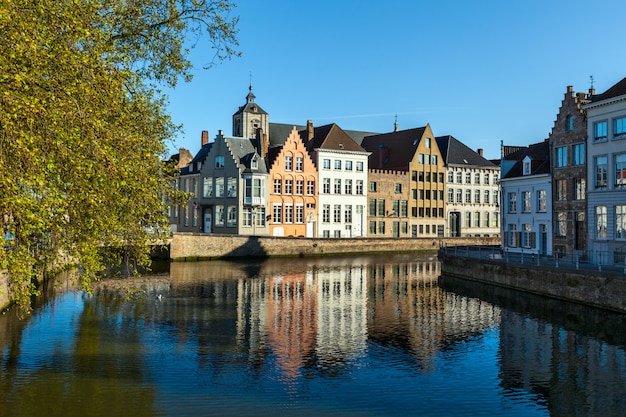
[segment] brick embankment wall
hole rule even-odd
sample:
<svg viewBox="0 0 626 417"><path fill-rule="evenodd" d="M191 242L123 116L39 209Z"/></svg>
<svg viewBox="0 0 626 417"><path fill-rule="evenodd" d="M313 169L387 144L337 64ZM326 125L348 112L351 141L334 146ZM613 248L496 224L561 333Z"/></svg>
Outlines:
<svg viewBox="0 0 626 417"><path fill-rule="evenodd" d="M492 245L500 243L498 238L444 238L440 239L422 238L387 238L323 239L307 238L225 236L189 233L174 233L170 242L170 258L175 261L188 260L200 260L245 257L290 257L336 255L360 253L386 253L424 251L437 251L440 246L461 245Z"/></svg>
<svg viewBox="0 0 626 417"><path fill-rule="evenodd" d="M440 252L438 256L442 266L442 275L456 277L524 291L531 293L584 304L615 311L626 312L626 277L608 273L545 268L540 266L509 264L502 261L494 261L447 254Z"/></svg>

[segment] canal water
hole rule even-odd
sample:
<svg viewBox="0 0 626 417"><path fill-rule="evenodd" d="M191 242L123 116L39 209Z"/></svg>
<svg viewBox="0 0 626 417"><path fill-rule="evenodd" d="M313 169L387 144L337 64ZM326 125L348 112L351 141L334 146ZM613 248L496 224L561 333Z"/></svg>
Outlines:
<svg viewBox="0 0 626 417"><path fill-rule="evenodd" d="M20 320L13 309L0 316L0 416L440 416L623 416L626 409L626 318L620 315L444 277L437 259L429 254L305 259L276 259L240 262L221 261L171 264L169 275L107 281L97 285L92 296L73 289L67 282L56 283L53 294L42 300L31 316Z"/></svg>

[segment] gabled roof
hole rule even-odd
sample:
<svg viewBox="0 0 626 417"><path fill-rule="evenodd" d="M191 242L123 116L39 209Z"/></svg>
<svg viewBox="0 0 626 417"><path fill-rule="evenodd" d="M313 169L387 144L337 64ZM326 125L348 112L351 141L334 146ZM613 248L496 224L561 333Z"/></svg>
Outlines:
<svg viewBox="0 0 626 417"><path fill-rule="evenodd" d="M608 99L613 98L624 95L626 95L626 78L623 79L611 87L602 94L594 95L591 98L591 102L594 103Z"/></svg>
<svg viewBox="0 0 626 417"><path fill-rule="evenodd" d="M409 164L412 160L419 144L428 126L423 127L398 131L365 137L361 144L364 149L372 153L369 158L369 169L408 170Z"/></svg>
<svg viewBox="0 0 626 417"><path fill-rule="evenodd" d="M446 165L458 165L463 166L486 167L492 168L496 166L491 162L480 155L452 136L448 135L435 138L443 159Z"/></svg>
<svg viewBox="0 0 626 417"><path fill-rule="evenodd" d="M364 152L364 149L357 143L344 131L340 127L334 123L314 128L313 133L313 138L306 142L306 147L309 152L315 149L352 151L359 152ZM308 138L306 129L298 132L302 138Z"/></svg>
<svg viewBox="0 0 626 417"><path fill-rule="evenodd" d="M548 140L545 140L539 143L530 145L504 177L506 179L521 177L524 177L523 172L523 165L524 161L528 156L531 160L531 171L529 175L537 175L550 173L550 145Z"/></svg>

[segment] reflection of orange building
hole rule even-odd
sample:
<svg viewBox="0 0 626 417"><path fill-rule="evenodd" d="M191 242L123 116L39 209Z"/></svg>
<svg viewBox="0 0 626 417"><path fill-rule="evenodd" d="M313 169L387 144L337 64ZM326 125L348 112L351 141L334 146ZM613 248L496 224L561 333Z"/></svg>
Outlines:
<svg viewBox="0 0 626 417"><path fill-rule="evenodd" d="M285 275L276 274L272 276L270 289L268 325L269 341L277 357L277 362L283 371L285 377L293 379L299 376L306 360L313 356L316 344L317 304L317 298L315 286L305 278L305 272Z"/></svg>
<svg viewBox="0 0 626 417"><path fill-rule="evenodd" d="M270 174L270 208L271 212L270 231L271 236L282 236L311 237L315 236L317 196L317 171L307 152L302 139L294 127L285 143L281 146L270 148L268 155L268 163Z"/></svg>

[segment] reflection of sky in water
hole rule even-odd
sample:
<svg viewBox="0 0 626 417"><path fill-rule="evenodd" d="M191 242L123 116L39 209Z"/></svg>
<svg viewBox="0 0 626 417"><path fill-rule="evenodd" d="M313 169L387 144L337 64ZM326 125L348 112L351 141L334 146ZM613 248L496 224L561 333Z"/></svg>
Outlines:
<svg viewBox="0 0 626 417"><path fill-rule="evenodd" d="M20 398L19 384L29 384L29 372L36 378L38 369L46 368L45 378L51 386L74 380L78 386L95 378L106 381L98 390L113 390L112 401L148 402L151 406L133 410L133 415L303 415L544 416L565 417L553 403L549 414L548 401L568 402L568 395L550 397L550 386L544 375L557 375L552 369L570 368L580 374L590 370L572 358L582 351L608 355L596 361L614 384L624 383L624 350L504 309L474 298L469 298L439 289L431 268L417 263L386 269L380 267L320 268L299 272L291 260L291 270L280 273L257 271L258 278L200 279L160 288L164 298L159 302L152 291L131 301L70 293L60 296L33 314L22 332L17 360L13 368L6 366L8 351L5 346L0 376L13 378L11 387L0 385L0 408L9 394ZM539 373L528 360L552 345L572 352L561 357L561 363L550 363L551 357L540 356L538 360L549 365ZM585 374L583 385L570 389L582 398L607 388ZM568 390L569 379L557 382L559 390ZM73 357L79 352L92 358ZM137 394L149 392L138 400Z"/></svg>

